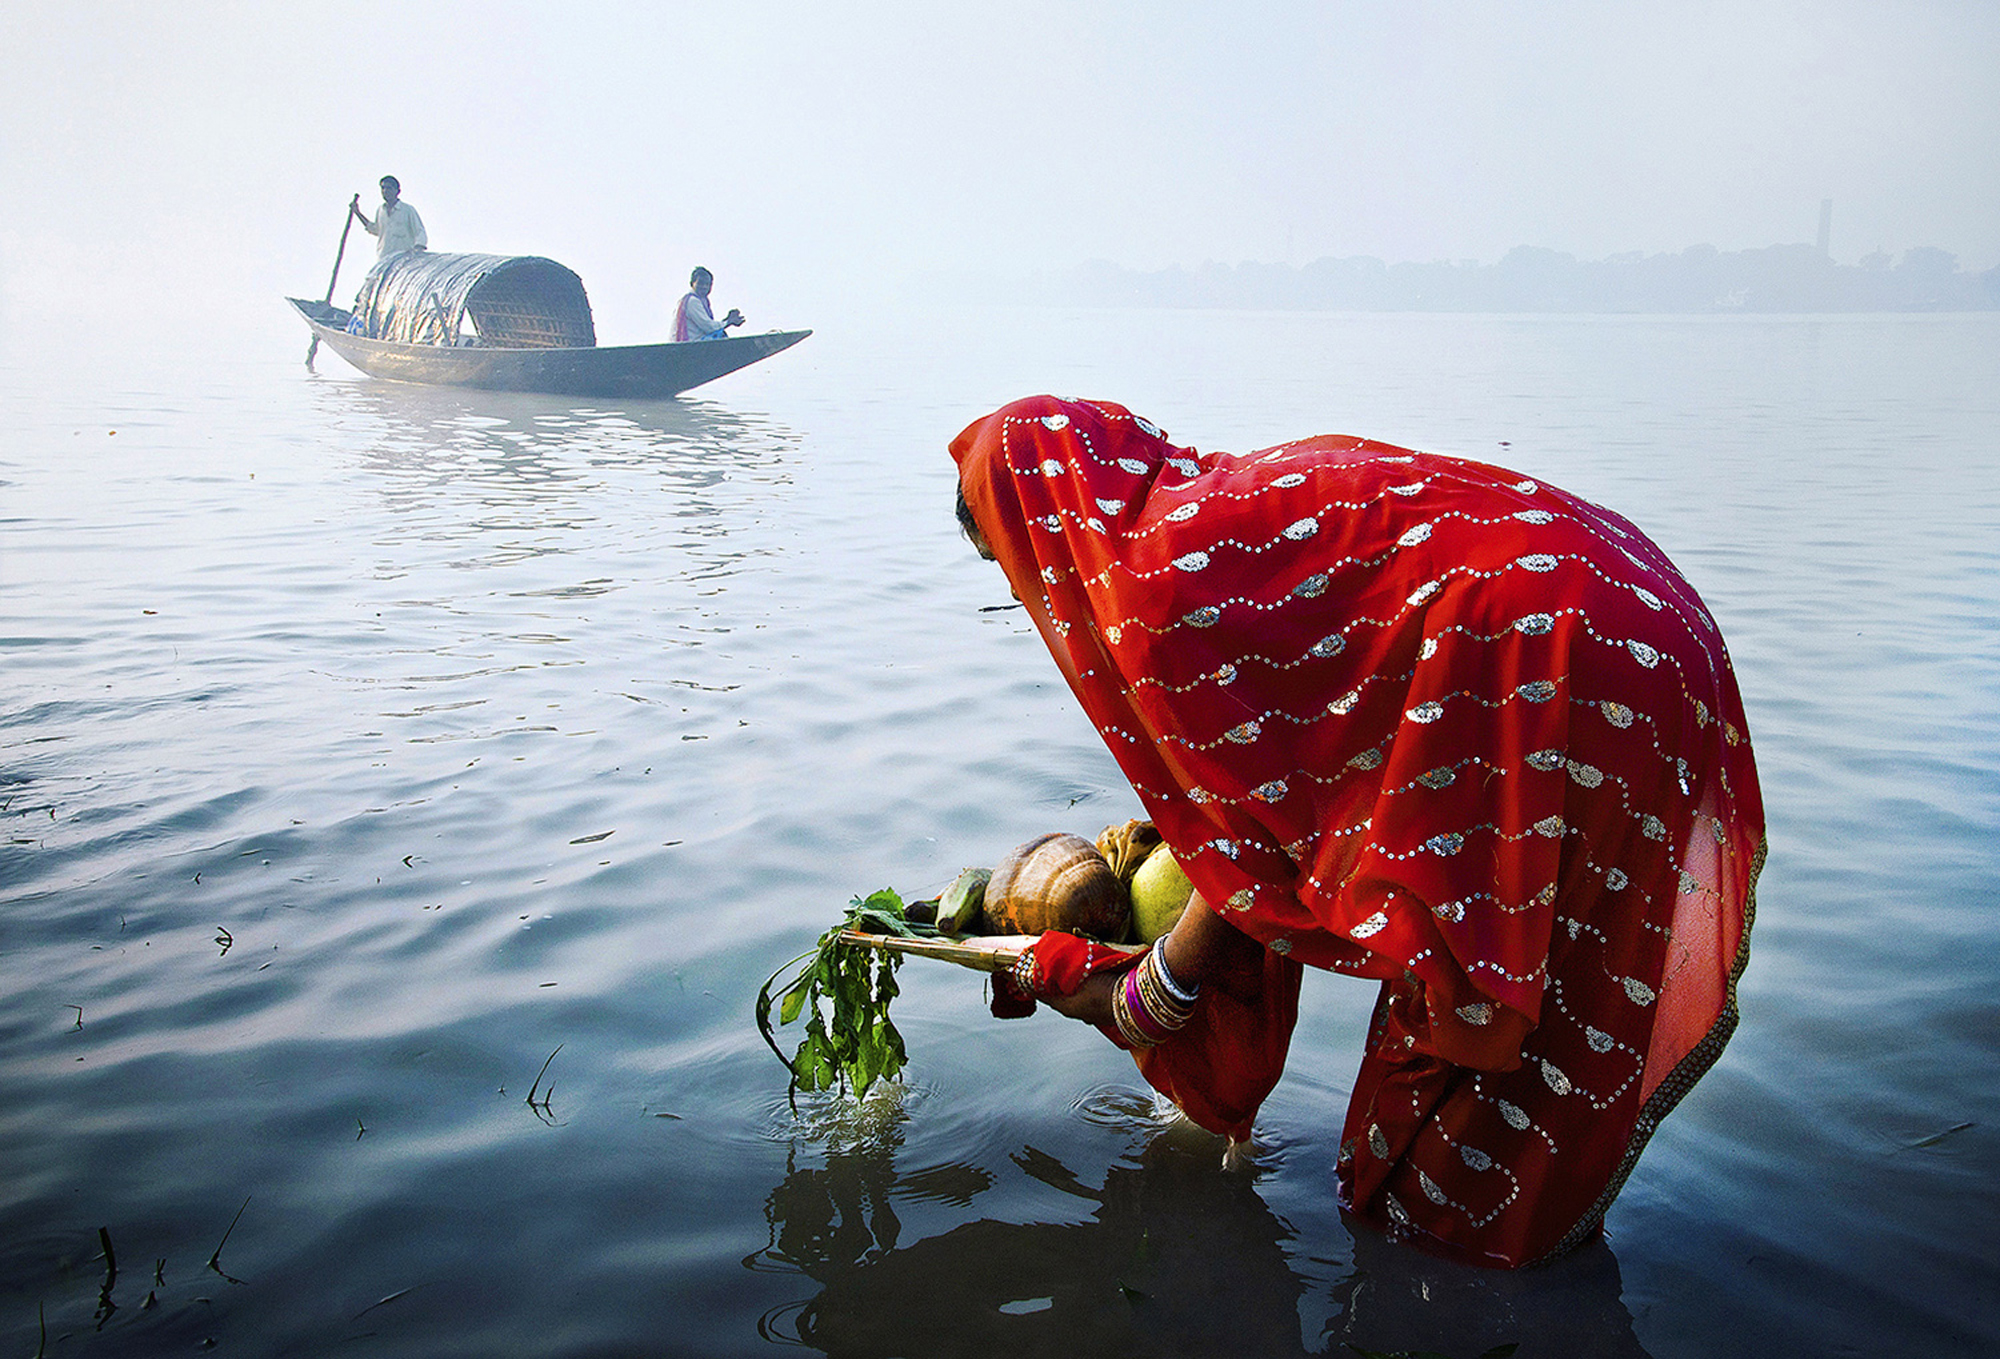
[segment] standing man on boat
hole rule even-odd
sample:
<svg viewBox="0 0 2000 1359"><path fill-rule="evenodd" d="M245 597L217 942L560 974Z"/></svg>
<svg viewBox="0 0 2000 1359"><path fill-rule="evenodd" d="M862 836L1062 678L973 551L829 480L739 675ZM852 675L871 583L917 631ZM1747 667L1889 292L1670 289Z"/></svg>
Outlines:
<svg viewBox="0 0 2000 1359"><path fill-rule="evenodd" d="M427 246L427 233L419 215L412 205L400 199L400 183L393 175L385 175L380 181L382 207L373 220L360 209L358 192L350 202L350 214L378 239L378 258L405 251L423 252Z"/></svg>
<svg viewBox="0 0 2000 1359"><path fill-rule="evenodd" d="M691 341L725 338L728 327L742 326L746 321L740 311L732 308L720 323L715 320L708 300L714 277L706 267L695 267L690 279L691 290L680 301L676 317L673 337L675 341Z"/></svg>

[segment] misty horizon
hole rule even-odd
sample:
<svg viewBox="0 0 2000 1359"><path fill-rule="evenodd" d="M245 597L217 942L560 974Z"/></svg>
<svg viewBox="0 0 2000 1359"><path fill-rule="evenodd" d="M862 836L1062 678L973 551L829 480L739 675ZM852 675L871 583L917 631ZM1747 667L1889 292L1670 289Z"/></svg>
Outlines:
<svg viewBox="0 0 2000 1359"><path fill-rule="evenodd" d="M1931 246L1912 247L1897 258L1876 250L1851 265L1840 264L1814 245L1793 243L1729 252L1701 243L1677 252L1625 252L1592 260L1541 247L1518 245L1491 264L1475 260L1387 261L1370 256L1320 258L1300 265L1247 261L1135 270L1101 259L1020 279L960 279L964 297L980 300L1169 307L1328 310L1721 313L1781 313L1992 310L2000 307L2000 266L1979 273L1962 269L1953 253Z"/></svg>
<svg viewBox="0 0 2000 1359"><path fill-rule="evenodd" d="M0 13L0 163L24 205L0 224L0 333L37 340L141 330L135 310L249 318L266 332L292 324L277 298L324 293L350 196L395 173L440 251L547 255L584 277L606 338L657 336L695 263L715 270L717 296L760 328L822 325L840 315L927 301L938 276L1029 278L1105 259L1128 271L1199 270L1203 261L1497 261L1521 244L1590 260L1678 252L1706 240L1724 254L1813 237L1823 200L1833 200L1836 256L1941 248L1974 273L2000 265L2000 7L1959 0L1895 9L1849 0L1744 8L1684 0L1638 9L1555 3L1164 5L973 4L944 12L903 0L833 10L794 0L669 12L589 7L558 15L529 4L403 6L361 1L280 11L21 6ZM357 229L340 286L351 294L373 251Z"/></svg>

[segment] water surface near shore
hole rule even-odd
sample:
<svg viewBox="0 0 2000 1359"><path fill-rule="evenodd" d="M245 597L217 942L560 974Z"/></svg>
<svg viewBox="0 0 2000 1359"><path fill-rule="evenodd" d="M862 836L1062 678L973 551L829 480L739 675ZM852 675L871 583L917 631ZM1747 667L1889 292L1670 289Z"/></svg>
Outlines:
<svg viewBox="0 0 2000 1359"><path fill-rule="evenodd" d="M0 1338L25 1352L135 1355L205 1344L240 1354L759 1354L796 1340L833 1354L1344 1353L1343 1345L1553 1354L1967 1353L2000 1340L2000 931L1992 888L2000 870L2000 322L1989 316L1643 319L1026 311L925 313L861 331L826 327L796 350L674 402L617 404L400 387L361 379L325 353L313 378L283 325L246 324L211 353L134 350L89 365L13 342L0 366ZM1514 466L1618 508L1654 536L1704 594L1731 644L1760 757L1772 838L1737 1039L1656 1139L1609 1219L1609 1243L1551 1269L1504 1276L1453 1270L1348 1230L1332 1205L1333 1147L1372 994L1359 982L1310 977L1289 1073L1265 1110L1253 1164L1225 1175L1214 1139L1160 1120L1128 1060L1088 1030L1048 1017L996 1024L971 973L913 962L896 1009L914 1061L897 1098L794 1112L749 1016L758 983L873 887L924 893L1044 829L1094 831L1139 809L997 575L956 538L946 443L968 419L1039 390L1123 401L1196 446L1242 448L1343 431Z"/></svg>

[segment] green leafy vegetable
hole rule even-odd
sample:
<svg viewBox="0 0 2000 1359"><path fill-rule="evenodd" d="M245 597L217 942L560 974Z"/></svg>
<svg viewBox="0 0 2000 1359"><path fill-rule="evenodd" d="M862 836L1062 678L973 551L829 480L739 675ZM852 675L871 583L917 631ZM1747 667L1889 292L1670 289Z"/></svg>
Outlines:
<svg viewBox="0 0 2000 1359"><path fill-rule="evenodd" d="M842 945L837 940L842 929L909 937L936 934L935 929L910 920L898 893L886 888L852 902L843 922L822 936L816 947L778 968L759 991L756 1016L760 1034L792 1074L788 1096L795 1110L798 1091L814 1092L836 1087L862 1097L877 1080L893 1079L908 1061L904 1043L889 1016L889 1004L900 991L894 978L902 955ZM779 1047L770 1017L775 1002L780 1027L805 1019L805 1036L790 1059Z"/></svg>

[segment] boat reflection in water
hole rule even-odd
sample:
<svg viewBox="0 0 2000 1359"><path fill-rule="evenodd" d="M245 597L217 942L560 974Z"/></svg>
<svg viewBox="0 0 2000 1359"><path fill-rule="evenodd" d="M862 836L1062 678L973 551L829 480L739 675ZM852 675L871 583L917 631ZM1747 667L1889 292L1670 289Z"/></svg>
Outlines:
<svg viewBox="0 0 2000 1359"><path fill-rule="evenodd" d="M317 384L317 403L335 440L355 448L375 471L398 477L478 478L494 486L511 478L530 488L595 469L626 467L654 472L679 489L695 490L743 475L777 483L788 480L782 468L799 443L798 433L760 414L703 401L639 401L599 404L537 393L472 392L461 389L350 382Z"/></svg>
<svg viewBox="0 0 2000 1359"><path fill-rule="evenodd" d="M537 569L509 582L510 592L565 597L597 596L642 584L653 608L699 615L704 627L719 625L717 589L778 549L773 540L743 529L746 504L782 504L792 497L800 435L775 420L705 402L677 401L584 405L571 398L348 381L314 383L321 439L346 457L356 475L344 484L381 508L367 513L382 529L374 539L378 579L423 574L426 563L462 570L502 567L533 560ZM600 550L607 535L619 539L619 552L608 561ZM657 594L676 583L693 594Z"/></svg>

